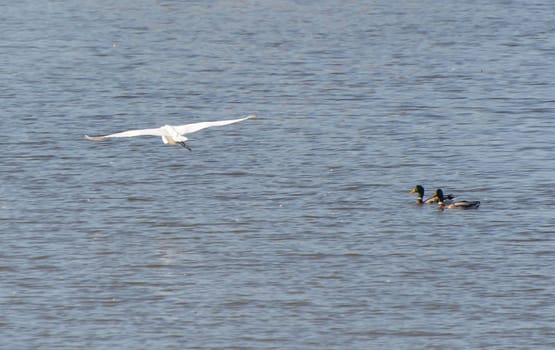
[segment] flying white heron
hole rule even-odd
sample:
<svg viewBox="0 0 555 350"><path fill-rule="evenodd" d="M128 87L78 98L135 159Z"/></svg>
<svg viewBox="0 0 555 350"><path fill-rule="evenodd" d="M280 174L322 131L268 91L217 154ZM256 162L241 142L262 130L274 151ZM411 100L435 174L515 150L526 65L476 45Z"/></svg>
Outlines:
<svg viewBox="0 0 555 350"><path fill-rule="evenodd" d="M178 144L190 151L192 149L184 142L188 140L184 135L198 131L209 127L222 126L239 122L255 117L255 115L251 114L242 118L229 120L206 122L201 122L176 126L169 125L165 125L159 128L145 129L132 130L106 135L93 136L85 135L86 140L98 141L110 138L130 137L147 135L145 136L161 136L162 140L164 144Z"/></svg>

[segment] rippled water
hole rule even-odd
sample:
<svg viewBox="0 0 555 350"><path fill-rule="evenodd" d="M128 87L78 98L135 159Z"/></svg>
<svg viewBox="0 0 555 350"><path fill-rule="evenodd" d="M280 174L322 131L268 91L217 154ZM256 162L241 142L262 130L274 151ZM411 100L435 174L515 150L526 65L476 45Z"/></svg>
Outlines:
<svg viewBox="0 0 555 350"><path fill-rule="evenodd" d="M555 35L554 9L550 1L345 1L242 1L23 1L0 5L1 190L0 195L0 348L189 349L549 349L555 347L554 205L555 79ZM158 138L135 138L93 143L83 139L83 135L237 117L254 112L260 117L238 124L190 134L192 152L163 145ZM481 199L479 210L438 212L433 206L418 207L407 191L419 182L430 192L439 186L463 199Z"/></svg>

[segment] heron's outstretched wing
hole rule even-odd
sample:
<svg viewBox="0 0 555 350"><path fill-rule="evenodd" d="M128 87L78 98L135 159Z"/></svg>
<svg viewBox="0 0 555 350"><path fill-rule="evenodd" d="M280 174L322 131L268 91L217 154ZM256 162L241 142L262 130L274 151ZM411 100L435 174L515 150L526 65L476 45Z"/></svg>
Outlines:
<svg viewBox="0 0 555 350"><path fill-rule="evenodd" d="M137 136L162 136L166 133L160 128L153 128L151 129L145 129L131 130L112 134L106 135L93 136L85 135L85 138L89 140L98 141L103 140L107 138L132 137Z"/></svg>
<svg viewBox="0 0 555 350"><path fill-rule="evenodd" d="M218 121L208 122L202 122L183 125L178 126L174 126L175 130L181 135L192 133L209 127L222 126L239 122L256 117L252 114L245 117L238 119Z"/></svg>

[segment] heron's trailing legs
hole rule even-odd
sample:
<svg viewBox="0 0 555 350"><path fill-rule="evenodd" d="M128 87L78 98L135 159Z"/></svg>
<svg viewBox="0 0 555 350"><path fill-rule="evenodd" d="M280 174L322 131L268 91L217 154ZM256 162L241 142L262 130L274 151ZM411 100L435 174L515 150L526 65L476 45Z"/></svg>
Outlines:
<svg viewBox="0 0 555 350"><path fill-rule="evenodd" d="M183 141L182 142L178 142L179 146L180 145L189 151L193 150Z"/></svg>

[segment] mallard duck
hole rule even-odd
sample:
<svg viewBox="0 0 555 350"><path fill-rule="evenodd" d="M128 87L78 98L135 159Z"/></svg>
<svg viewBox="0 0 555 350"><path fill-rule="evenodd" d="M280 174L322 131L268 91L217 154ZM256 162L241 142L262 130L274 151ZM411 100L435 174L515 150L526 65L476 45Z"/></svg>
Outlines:
<svg viewBox="0 0 555 350"><path fill-rule="evenodd" d="M445 198L441 189L437 189L435 192L434 197L438 199L438 209L442 210L445 209L477 209L480 205L480 201L465 201L467 200L459 201L454 201L451 203L446 203Z"/></svg>
<svg viewBox="0 0 555 350"><path fill-rule="evenodd" d="M417 185L408 193L410 194L414 193L418 193L418 196L416 202L418 204L433 204L438 203L439 200L435 195L425 200L423 199L424 197L424 190L423 186L419 185ZM453 198L456 198L451 194L449 194L443 197L448 202L452 201Z"/></svg>

